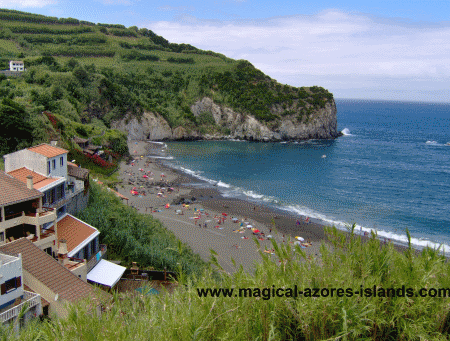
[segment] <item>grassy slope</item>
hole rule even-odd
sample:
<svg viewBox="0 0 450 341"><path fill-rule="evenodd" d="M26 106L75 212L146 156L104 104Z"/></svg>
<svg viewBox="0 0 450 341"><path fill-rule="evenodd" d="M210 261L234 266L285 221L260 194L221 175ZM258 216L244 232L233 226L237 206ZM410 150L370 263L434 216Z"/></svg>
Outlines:
<svg viewBox="0 0 450 341"><path fill-rule="evenodd" d="M322 107L333 97L325 89L319 88L315 92L308 88L296 88L279 84L257 70L248 62L233 60L213 52L199 50L191 46L180 44L171 44L164 39L147 30L106 28L98 25L37 24L38 21L53 21L57 19L7 11L0 18L3 28L0 32L0 56L5 64L11 58L24 58L27 65L34 62L44 53L52 55L60 66L66 65L70 59L70 54L75 54L77 62L82 66L95 65L98 74L102 68L111 68L113 74L126 75L135 79L118 81L118 77L110 77L110 80L130 89L134 105L128 108L120 108L118 116L122 116L127 112L139 112L138 108L156 111L162 114L172 126L185 126L193 128L200 123L190 114L189 105L202 96L207 95L224 104L245 112L250 113L263 120L271 121L274 126L280 118L287 115L299 120L307 118L316 108ZM155 78L162 83L174 83L176 73L182 81L177 88L166 84L155 88L151 87ZM158 61L144 60L127 60L127 56L134 53L139 59L158 57ZM281 105L285 110L274 115L271 110L275 104ZM190 63L171 63L169 58L188 59ZM86 106L91 103L81 101L80 106ZM77 30L89 30L90 32L77 33ZM120 33L130 36L116 36ZM208 127L214 130L220 127ZM8 20L13 15L15 20ZM113 109L109 106L105 111ZM134 80L139 77L141 82Z"/></svg>
<svg viewBox="0 0 450 341"><path fill-rule="evenodd" d="M76 339L101 340L271 340L448 340L450 327L450 310L447 297L384 297L379 293L388 288L412 288L417 293L420 288L450 288L450 265L437 251L427 250L417 256L411 251L403 254L396 251L391 244L383 245L375 237L363 244L359 237L344 234L335 230L328 230L329 236L335 249L333 253L322 250L323 256L321 264L304 256L299 248L293 250L291 245L273 246L283 261L279 263L272 262L270 254L261 253L264 260L253 276L241 271L231 276L226 275L219 281L213 279L210 273L206 272L198 279L183 279L180 284L186 284L171 295L132 298L130 295L115 298L115 303L108 306L108 311L99 319L93 319L87 312L87 304L81 304L64 320L56 320L38 327L31 325L16 336L9 332L11 339L34 340L40 335L40 340L72 340ZM335 291L333 297L289 297L265 299L272 288L292 288L296 284L301 291L307 288L326 288L330 293L332 288L351 288L355 291L376 286L378 297L367 297L359 294L352 297L344 295L338 298ZM197 288L221 288L252 288L253 297L201 298L197 296ZM253 288L267 289L259 294Z"/></svg>

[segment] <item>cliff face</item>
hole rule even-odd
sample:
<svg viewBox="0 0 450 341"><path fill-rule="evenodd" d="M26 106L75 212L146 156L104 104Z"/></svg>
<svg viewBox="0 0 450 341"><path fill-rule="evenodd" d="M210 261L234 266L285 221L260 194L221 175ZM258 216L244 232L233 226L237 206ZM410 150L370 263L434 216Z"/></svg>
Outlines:
<svg viewBox="0 0 450 341"><path fill-rule="evenodd" d="M230 134L226 136L222 134L202 135L196 131L188 131L182 127L171 128L162 116L157 114L145 112L140 120L128 115L121 120L113 122L112 127L128 133L128 139L174 140L211 139L220 139L231 138L258 141L298 140L311 139L328 139L340 136L337 127L336 106L334 100L323 108L316 109L307 119L299 122L295 119L287 117L282 118L279 124L271 129L263 122L258 121L251 115L246 115L215 103L208 96L191 105L191 111L196 117L205 112L211 113L216 124L229 129Z"/></svg>

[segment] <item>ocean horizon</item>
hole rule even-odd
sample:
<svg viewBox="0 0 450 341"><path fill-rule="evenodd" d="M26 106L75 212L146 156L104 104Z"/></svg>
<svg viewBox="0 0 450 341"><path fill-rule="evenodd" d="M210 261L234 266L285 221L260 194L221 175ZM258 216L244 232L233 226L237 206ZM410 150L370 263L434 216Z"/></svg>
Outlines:
<svg viewBox="0 0 450 341"><path fill-rule="evenodd" d="M450 103L336 99L338 128L345 135L334 140L312 140L291 142L202 141L184 142L167 142L165 163L203 181L199 186L214 186L226 197L233 197L265 204L345 230L356 223L356 231L360 233L375 231L379 236L403 245L407 243L406 228L411 232L413 245L417 248L442 246L446 253L450 254L450 146L445 144L450 141Z"/></svg>

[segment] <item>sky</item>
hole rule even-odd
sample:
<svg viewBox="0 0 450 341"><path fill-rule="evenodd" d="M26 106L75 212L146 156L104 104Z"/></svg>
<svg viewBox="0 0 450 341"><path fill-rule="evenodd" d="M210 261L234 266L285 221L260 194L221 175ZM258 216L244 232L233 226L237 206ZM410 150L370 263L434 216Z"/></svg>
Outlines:
<svg viewBox="0 0 450 341"><path fill-rule="evenodd" d="M450 0L342 1L333 0L287 1L278 2L272 1L235 0L201 1L89 0L76 1L60 0L0 0L0 7L58 17L68 17L99 23L121 24L148 28L174 43L188 43L198 48L221 53L233 59L246 59L263 72L281 83L296 86L321 86L333 93L335 98L375 99L438 102L450 102Z"/></svg>

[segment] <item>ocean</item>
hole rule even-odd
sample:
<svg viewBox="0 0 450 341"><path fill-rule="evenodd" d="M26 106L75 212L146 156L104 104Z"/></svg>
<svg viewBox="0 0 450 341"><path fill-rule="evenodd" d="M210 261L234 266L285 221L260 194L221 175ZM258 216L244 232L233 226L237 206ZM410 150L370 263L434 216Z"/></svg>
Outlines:
<svg viewBox="0 0 450 341"><path fill-rule="evenodd" d="M426 246L436 247L440 245L450 255L450 145L445 144L450 141L450 104L356 100L336 100L338 127L345 135L335 140L313 140L298 142L259 143L239 141L215 141L173 142L167 143L167 163L206 182L198 186L213 186L221 191L224 196L241 198L263 203L346 230L350 224L356 223L356 230L360 233L375 230L380 238L385 238L400 244L406 244L406 228L411 232L413 245L418 248Z"/></svg>

